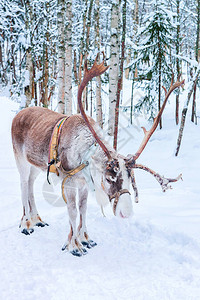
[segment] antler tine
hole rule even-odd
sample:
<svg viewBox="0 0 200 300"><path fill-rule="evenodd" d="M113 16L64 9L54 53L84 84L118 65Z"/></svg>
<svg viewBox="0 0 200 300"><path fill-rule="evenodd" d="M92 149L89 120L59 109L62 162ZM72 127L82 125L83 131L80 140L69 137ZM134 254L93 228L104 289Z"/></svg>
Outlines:
<svg viewBox="0 0 200 300"><path fill-rule="evenodd" d="M163 88L165 92L165 97L167 93L167 90L163 85L162 88Z"/></svg>
<svg viewBox="0 0 200 300"><path fill-rule="evenodd" d="M145 127L141 127L145 135L147 132L147 131Z"/></svg>
<svg viewBox="0 0 200 300"><path fill-rule="evenodd" d="M178 87L182 86L184 84L185 80L182 80L180 83L180 76L178 76L177 80L173 85L173 79L174 75L172 74L171 86L170 87L168 91L167 91L165 87L163 85L163 88L165 92L165 99L160 110L155 118L151 129L148 132L143 126L142 128L144 132L144 137L142 142L138 150L133 157L134 157L135 161L138 158L146 146L150 138L156 129L159 123L164 109L166 105L168 99L173 90L174 90Z"/></svg>
<svg viewBox="0 0 200 300"><path fill-rule="evenodd" d="M105 55L103 52L103 61L99 64L97 64L97 61L99 57L99 53L98 53L94 61L93 65L90 70L88 70L87 65L87 58L85 61L85 69L83 81L86 77L88 83L93 77L99 76L103 74L109 67L110 66L105 66ZM86 86L87 82L85 85Z"/></svg>
<svg viewBox="0 0 200 300"><path fill-rule="evenodd" d="M162 176L151 169L141 164L136 164L132 167L136 169L141 169L148 172L154 176L154 177L158 182L160 184L163 191L164 193L167 189L171 189L172 187L168 184L171 183L176 182L181 179L182 181L182 174L181 174L175 178L166 178L163 176Z"/></svg>
<svg viewBox="0 0 200 300"><path fill-rule="evenodd" d="M90 123L87 116L86 116L82 103L81 99L82 97L82 93L88 82L94 77L102 75L109 67L110 66L105 66L104 61L104 59L102 63L98 64L97 65L97 61L99 53L98 53L95 59L93 66L88 71L87 64L87 60L86 58L85 64L85 68L84 77L79 87L78 92L78 102L81 114L86 124L90 130L97 142L104 152L109 159L111 158L110 152L109 151L105 145L98 136L94 129Z"/></svg>

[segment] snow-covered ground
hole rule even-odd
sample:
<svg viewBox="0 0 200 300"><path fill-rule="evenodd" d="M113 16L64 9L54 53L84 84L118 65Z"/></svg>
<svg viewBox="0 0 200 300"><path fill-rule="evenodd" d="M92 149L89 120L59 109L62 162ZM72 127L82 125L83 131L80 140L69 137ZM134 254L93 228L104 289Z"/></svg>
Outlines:
<svg viewBox="0 0 200 300"><path fill-rule="evenodd" d="M200 143L200 125L196 126L188 121L185 128L183 141L179 157L174 158L174 152L179 128L174 125L174 112L172 104L166 109L163 122L164 129L155 133L138 161L169 177L175 177L179 174L183 173L183 180L173 184L173 189L163 193L154 178L143 171L136 170L136 177L139 193L139 204L133 203L135 215L129 220L121 220L114 217L110 206L105 209L106 218L102 216L101 211L96 202L92 190L89 197L87 225L90 236L99 244L95 248L91 249L88 254L80 258L75 257L67 252L62 252L61 248L67 238L69 227L66 207L56 207L51 205L43 199L42 188L47 175L42 173L36 181L35 190L37 205L40 215L51 226L42 228L36 228L34 233L29 236L22 235L18 227L22 212L19 175L16 167L12 150L10 132L11 123L18 106L6 97L0 96L0 221L0 299L30 300L34 299L49 300L97 299L114 300L118 299L155 300L195 300L200 299ZM136 121L134 126L121 130L119 141L124 145L121 150L122 154L134 153L139 146L142 136L142 131L137 128L147 122L141 118Z"/></svg>

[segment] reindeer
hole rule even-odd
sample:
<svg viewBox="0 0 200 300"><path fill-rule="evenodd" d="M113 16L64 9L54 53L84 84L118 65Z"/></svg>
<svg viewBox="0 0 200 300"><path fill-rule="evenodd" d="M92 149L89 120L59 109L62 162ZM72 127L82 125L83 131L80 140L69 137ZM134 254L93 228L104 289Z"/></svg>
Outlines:
<svg viewBox="0 0 200 300"><path fill-rule="evenodd" d="M72 254L76 256L81 256L87 252L86 248L94 247L97 244L89 237L86 226L86 216L88 189L84 173L82 169L88 165L82 162L86 154L90 152L91 147L96 147L95 153L91 155L89 164L91 169L91 175L96 192L97 201L103 206L110 202L113 208L114 215L124 218L130 217L133 212L130 189L130 184L132 184L136 202L138 202L138 192L134 175L134 169L142 169L152 174L161 186L163 191L168 190L170 182L175 182L181 178L181 174L176 179L164 178L149 168L141 164L137 164L136 161L141 154L153 133L156 129L168 99L172 91L184 84L184 80L180 82L180 76L178 77L177 82L173 84L173 78L168 92L164 87L165 93L165 99L160 111L154 121L152 128L148 131L143 127L144 138L137 152L133 155L123 156L115 151L104 139L99 127L93 119L86 116L81 101L82 93L87 84L91 79L104 73L108 68L103 61L97 65L97 56L93 65L89 71L87 67L87 61L85 64L85 74L78 91L78 101L81 114L66 116L42 107L32 107L26 108L19 112L13 120L12 127L12 136L13 148L17 166L20 174L21 186L21 194L23 209L23 214L20 225L21 232L27 235L31 234L34 230L34 226L42 226L49 225L43 221L39 215L35 204L33 186L35 180L40 171L49 171L54 170L62 181L63 196L67 204L69 218L70 230L67 241L61 250L67 250ZM57 131L57 143L53 148L54 154L53 159L49 159L49 152L52 145L52 137L55 132L55 128L60 130L59 137ZM79 216L80 220L78 229L76 225L77 214L76 195L78 193L78 200ZM62 122L62 129L60 125Z"/></svg>

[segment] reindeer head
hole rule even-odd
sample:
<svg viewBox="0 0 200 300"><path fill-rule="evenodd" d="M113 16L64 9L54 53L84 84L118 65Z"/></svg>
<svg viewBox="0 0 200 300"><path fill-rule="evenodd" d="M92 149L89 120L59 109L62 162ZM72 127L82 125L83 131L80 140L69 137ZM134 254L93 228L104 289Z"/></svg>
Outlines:
<svg viewBox="0 0 200 300"><path fill-rule="evenodd" d="M102 205L105 203L106 197L111 204L113 208L114 215L119 216L123 218L126 218L131 216L133 212L132 207L132 202L130 194L130 188L131 178L129 169L127 165L127 160L120 155L113 152L113 157L108 160L102 164L102 160L100 160L96 157L95 159L96 167L100 166L102 168L100 173L96 180L94 178L95 186L99 185L100 189L98 189L97 197L97 201ZM103 201L99 197L104 197Z"/></svg>
<svg viewBox="0 0 200 300"><path fill-rule="evenodd" d="M109 150L90 123L83 108L81 100L82 92L89 80L104 73L109 67L104 65L104 60L101 64L97 64L97 56L93 65L89 71L87 68L87 60L85 63L85 72L83 80L80 85L78 92L78 102L82 116L98 144L103 151L103 158L98 152L92 157L96 168L99 170L98 178L96 181L93 177L97 190L98 188L97 196L98 198L100 193L103 197L107 197L110 201L113 207L114 214L123 218L128 217L132 215L132 204L130 194L130 182L132 185L135 196L135 202L138 202L138 191L135 183L134 168L142 169L152 174L160 184L163 190L164 191L169 188L168 183L176 181L181 178L181 174L175 179L164 178L147 167L140 164L136 164L136 161L144 149L154 131L155 131L158 125L169 96L174 89L183 85L184 84L184 80L180 82L180 76L178 76L177 82L173 85L173 75L172 78L171 85L169 91L167 92L166 88L163 87L165 91L165 99L159 112L153 123L152 127L148 132L143 126L144 138L137 152L133 155L129 155L125 157L117 153L113 149Z"/></svg>

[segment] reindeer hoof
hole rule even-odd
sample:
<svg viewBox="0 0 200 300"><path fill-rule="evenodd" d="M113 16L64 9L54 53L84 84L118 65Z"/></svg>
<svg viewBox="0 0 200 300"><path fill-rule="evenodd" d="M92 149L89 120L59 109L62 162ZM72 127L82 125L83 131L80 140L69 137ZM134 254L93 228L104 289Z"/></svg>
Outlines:
<svg viewBox="0 0 200 300"><path fill-rule="evenodd" d="M83 253L79 250L77 249L73 249L75 250L70 251L71 254L78 257L82 256Z"/></svg>
<svg viewBox="0 0 200 300"><path fill-rule="evenodd" d="M26 235L29 235L34 232L34 229L33 228L27 229L25 228L20 232Z"/></svg>
<svg viewBox="0 0 200 300"><path fill-rule="evenodd" d="M89 249L93 247L88 243L90 242L81 241L83 242L81 242L83 246L88 248Z"/></svg>
<svg viewBox="0 0 200 300"><path fill-rule="evenodd" d="M35 226L42 227L49 226L49 224L43 222L39 222L35 224Z"/></svg>
<svg viewBox="0 0 200 300"><path fill-rule="evenodd" d="M89 240L89 244L93 247L97 246L97 243L92 240Z"/></svg>
<svg viewBox="0 0 200 300"><path fill-rule="evenodd" d="M81 248L81 250L84 256L85 255L88 253L86 249L85 248Z"/></svg>
<svg viewBox="0 0 200 300"><path fill-rule="evenodd" d="M73 255L76 256L81 257L79 256L86 255L88 253L86 249L83 247L79 249L74 249L70 251L69 251L68 247L70 246L67 244L66 244L62 247L62 251L67 250Z"/></svg>
<svg viewBox="0 0 200 300"><path fill-rule="evenodd" d="M66 244L62 247L62 251L66 250L68 245Z"/></svg>
<svg viewBox="0 0 200 300"><path fill-rule="evenodd" d="M91 248L96 246L97 244L97 243L91 240L87 241L89 242L83 241L81 242L83 246L89 249L91 249Z"/></svg>

